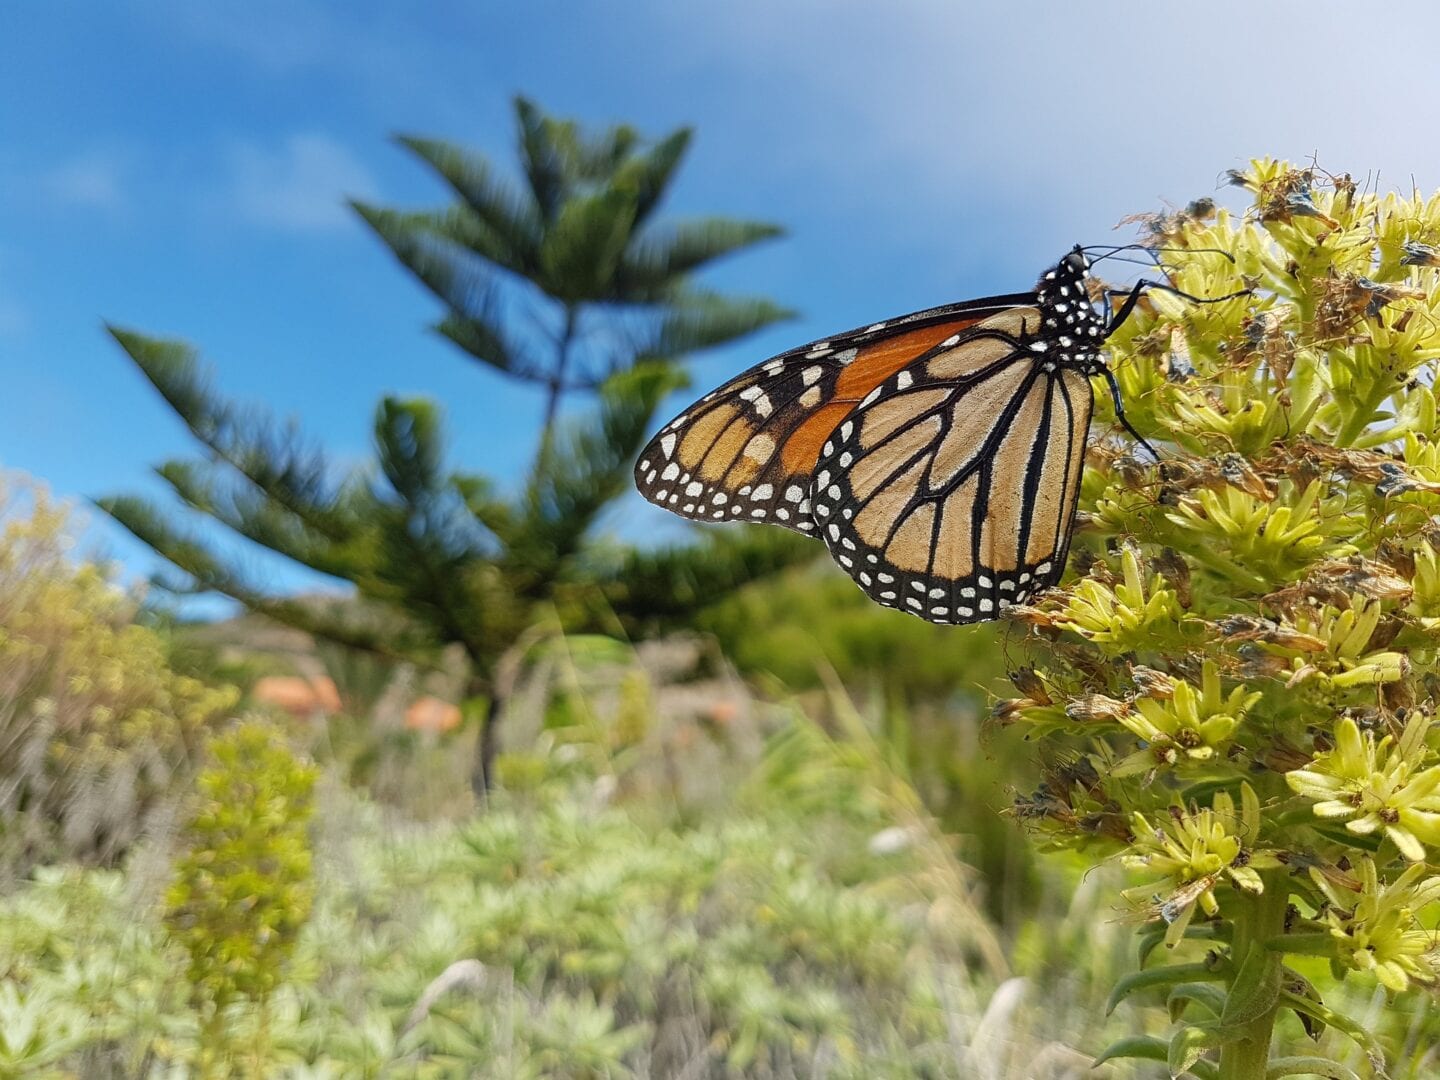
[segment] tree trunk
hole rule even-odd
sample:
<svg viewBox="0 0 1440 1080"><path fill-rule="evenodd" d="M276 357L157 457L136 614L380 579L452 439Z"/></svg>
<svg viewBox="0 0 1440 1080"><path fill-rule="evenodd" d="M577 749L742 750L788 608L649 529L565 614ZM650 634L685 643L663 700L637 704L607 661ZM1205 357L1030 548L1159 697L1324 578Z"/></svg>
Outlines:
<svg viewBox="0 0 1440 1080"><path fill-rule="evenodd" d="M483 805L493 784L493 765L498 746L498 731L503 705L497 698L492 685L477 679L467 689L467 694L475 704L480 726L476 741L471 770L470 785L478 804Z"/></svg>

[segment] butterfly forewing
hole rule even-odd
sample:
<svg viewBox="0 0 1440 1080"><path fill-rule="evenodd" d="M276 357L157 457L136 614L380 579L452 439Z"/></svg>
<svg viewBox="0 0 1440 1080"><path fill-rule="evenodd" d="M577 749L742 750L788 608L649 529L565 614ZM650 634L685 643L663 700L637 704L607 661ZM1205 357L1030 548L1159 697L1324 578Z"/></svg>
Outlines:
<svg viewBox="0 0 1440 1080"><path fill-rule="evenodd" d="M756 365L708 395L662 429L640 455L636 469L637 486L646 499L688 518L705 521L737 520L774 523L811 535L816 531L809 490L818 460L830 436L863 398L898 371L939 347L952 345L983 320L1026 299L1023 295L991 298L926 310L799 347Z"/></svg>
<svg viewBox="0 0 1440 1080"><path fill-rule="evenodd" d="M874 600L936 622L962 623L988 619L1056 582L1063 572L1093 401L1089 378L1077 368L1049 365L1028 346L1039 326L1039 313L1032 307L1018 307L976 325L956 346L934 350L885 380L843 422L817 461L811 499L819 529L834 558Z"/></svg>

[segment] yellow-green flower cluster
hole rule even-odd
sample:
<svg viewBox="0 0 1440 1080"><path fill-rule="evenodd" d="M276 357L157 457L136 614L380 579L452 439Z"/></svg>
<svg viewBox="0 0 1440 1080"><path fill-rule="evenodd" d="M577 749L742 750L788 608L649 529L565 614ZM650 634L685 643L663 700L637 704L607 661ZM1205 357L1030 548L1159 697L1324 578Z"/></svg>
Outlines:
<svg viewBox="0 0 1440 1080"><path fill-rule="evenodd" d="M1398 740L1389 733L1377 741L1374 732L1361 732L1352 717L1342 717L1335 726L1336 745L1330 750L1317 754L1308 767L1287 772L1286 781L1295 792L1313 801L1313 812L1319 818L1344 822L1346 830L1358 835L1385 834L1407 860L1418 863L1425 859L1425 846L1440 844L1440 764L1425 766L1434 756L1426 751L1425 739L1431 725L1428 717L1417 711Z"/></svg>
<svg viewBox="0 0 1440 1080"><path fill-rule="evenodd" d="M1104 381L1096 380L1098 432L1088 453L1069 583L1014 613L1031 637L1033 671L997 714L1028 729L1056 765L1017 811L1055 843L1105 848L1148 877L1131 895L1149 916L1167 920L1166 940L1183 950L1190 938L1246 944L1219 947L1230 991L1268 967L1245 957L1319 952L1342 970L1371 972L1390 991L1433 978L1430 926L1439 920L1440 876L1427 862L1440 848L1440 733L1433 722L1440 685L1440 416L1433 387L1440 353L1440 196L1382 195L1317 170L1264 159L1233 176L1253 202L1236 214L1203 203L1143 222L1171 285L1193 298L1236 297L1208 304L1160 290L1150 291L1106 343L1129 423L1159 449L1160 463L1126 451Z"/></svg>
<svg viewBox="0 0 1440 1080"><path fill-rule="evenodd" d="M1119 722L1145 742L1146 746L1115 765L1111 775L1122 776L1185 759L1197 762L1209 761L1225 748L1244 716L1262 695L1238 684L1227 696L1222 690L1218 669L1212 661L1204 664L1201 688L1162 676L1165 685L1159 692L1137 698L1133 709L1119 717Z"/></svg>
<svg viewBox="0 0 1440 1080"><path fill-rule="evenodd" d="M1413 864L1389 884L1381 882L1374 860L1366 858L1359 862L1360 875L1354 891L1340 889L1329 876L1312 871L1313 882L1333 905L1324 913L1330 934L1336 941L1340 962L1358 971L1373 973L1379 982L1395 993L1407 990L1411 980L1429 984L1436 979L1440 941L1434 931L1421 928L1416 918L1417 913L1440 900L1440 879L1430 874L1426 866Z"/></svg>
<svg viewBox="0 0 1440 1080"><path fill-rule="evenodd" d="M1160 875L1160 880L1130 891L1128 895L1154 895L1158 888L1169 892L1163 893L1159 910L1169 925L1166 938L1168 944L1180 940L1197 906L1211 916L1220 911L1214 888L1226 879L1245 892L1258 893L1264 890L1258 870L1276 865L1272 854L1251 848L1261 828L1258 799L1250 785L1241 783L1242 811L1237 816L1232 797L1224 791L1215 794L1210 808L1169 808L1168 817L1154 824L1139 811L1133 815L1134 840L1130 852L1122 858L1127 866Z"/></svg>

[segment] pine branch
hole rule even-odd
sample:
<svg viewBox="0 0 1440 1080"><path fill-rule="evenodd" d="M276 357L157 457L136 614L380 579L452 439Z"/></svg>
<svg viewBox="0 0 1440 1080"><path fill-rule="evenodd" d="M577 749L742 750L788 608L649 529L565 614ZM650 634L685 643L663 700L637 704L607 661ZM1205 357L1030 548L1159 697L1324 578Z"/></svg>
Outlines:
<svg viewBox="0 0 1440 1080"><path fill-rule="evenodd" d="M319 605L294 598L274 599L247 582L206 545L171 528L148 501L135 496L113 496L94 500L94 505L160 555L191 581L187 594L216 593L232 598L254 612L319 638L395 660L433 666L434 639L400 612L392 613L383 624L365 625L320 609Z"/></svg>
<svg viewBox="0 0 1440 1080"><path fill-rule="evenodd" d="M258 410L242 410L218 397L206 387L198 371L195 351L184 343L151 338L108 324L106 329L178 415L196 438L268 497L316 531L340 544L353 538L359 525L336 501L329 482L330 467L321 452L302 450L303 441L294 425L282 430L273 420Z"/></svg>
<svg viewBox="0 0 1440 1080"><path fill-rule="evenodd" d="M659 302L674 295L680 279L715 260L765 240L783 236L783 230L777 226L758 222L744 222L721 218L676 223L662 228L648 230L627 249L615 274L616 294L632 298L643 296Z"/></svg>
<svg viewBox="0 0 1440 1080"><path fill-rule="evenodd" d="M467 153L449 142L410 136L399 136L398 141L437 172L463 201L473 218L483 225L497 244L502 246L507 259L499 260L518 273L529 274L538 266L538 249L544 231L535 203L494 176L492 166L483 158Z"/></svg>
<svg viewBox="0 0 1440 1080"><path fill-rule="evenodd" d="M762 298L732 298L709 292L689 291L681 297L676 297L662 316L658 326L636 343L638 356L650 358L674 358L729 342L776 322L792 318L795 312Z"/></svg>
<svg viewBox="0 0 1440 1080"><path fill-rule="evenodd" d="M697 613L745 585L817 559L821 550L812 540L779 528L755 526L729 526L703 530L697 543L627 552L614 566L596 569L597 583L611 610L632 633L645 634L691 622Z"/></svg>
<svg viewBox="0 0 1440 1080"><path fill-rule="evenodd" d="M156 471L188 506L213 518L247 539L321 573L351 581L368 563L367 542L363 533L358 532L343 543L336 543L320 534L299 517L252 487L242 488L224 482L213 464L174 460L161 465ZM352 507L357 518L364 518L364 512Z"/></svg>
<svg viewBox="0 0 1440 1080"><path fill-rule="evenodd" d="M556 438L542 448L524 493L518 534L507 559L527 595L539 595L580 549L584 537L604 507L629 486L632 460L644 441L658 403L681 382L682 375L671 364L646 363L610 378L601 390L601 403L593 415L558 431Z"/></svg>

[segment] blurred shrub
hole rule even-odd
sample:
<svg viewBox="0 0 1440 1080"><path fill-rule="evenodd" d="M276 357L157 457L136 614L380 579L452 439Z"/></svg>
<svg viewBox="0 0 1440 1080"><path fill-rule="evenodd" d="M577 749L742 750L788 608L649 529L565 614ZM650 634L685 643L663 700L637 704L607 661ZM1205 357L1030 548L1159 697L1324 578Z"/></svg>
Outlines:
<svg viewBox="0 0 1440 1080"><path fill-rule="evenodd" d="M826 565L815 564L790 570L772 580L748 586L699 616L699 626L717 636L727 657L743 672L771 675L792 691L820 686L820 665L829 665L847 684L879 686L889 699L912 701L960 698L978 702L1003 674L993 626L958 631L888 611L869 601L851 581Z"/></svg>
<svg viewBox="0 0 1440 1080"><path fill-rule="evenodd" d="M188 851L179 859L164 916L173 940L189 954L188 979L193 999L204 1017L202 1039L208 1052L228 1047L226 1010L239 1002L260 1006L279 984L314 901L308 829L317 770L295 758L276 727L250 720L216 737L209 748L212 761L198 776L199 803L188 828Z"/></svg>
<svg viewBox="0 0 1440 1080"><path fill-rule="evenodd" d="M66 556L67 513L52 503L44 489L10 476L0 476L0 878L19 875L37 861L60 857L102 862L113 860L157 821L171 793L187 778L194 753L206 730L229 710L238 696L231 688L216 689L169 669L163 640L153 631L132 622L134 606L98 566L71 563Z"/></svg>

